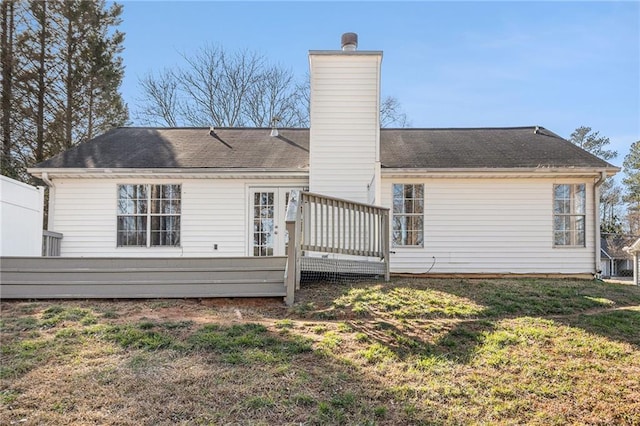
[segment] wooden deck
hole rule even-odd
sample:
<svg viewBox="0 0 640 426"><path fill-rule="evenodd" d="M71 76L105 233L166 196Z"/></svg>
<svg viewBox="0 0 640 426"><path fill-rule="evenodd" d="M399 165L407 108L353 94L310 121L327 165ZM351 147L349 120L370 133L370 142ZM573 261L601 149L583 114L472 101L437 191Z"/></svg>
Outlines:
<svg viewBox="0 0 640 426"><path fill-rule="evenodd" d="M284 297L286 293L284 278L286 257L183 258L119 258L5 257L0 259L0 299L58 298L154 298L211 297Z"/></svg>

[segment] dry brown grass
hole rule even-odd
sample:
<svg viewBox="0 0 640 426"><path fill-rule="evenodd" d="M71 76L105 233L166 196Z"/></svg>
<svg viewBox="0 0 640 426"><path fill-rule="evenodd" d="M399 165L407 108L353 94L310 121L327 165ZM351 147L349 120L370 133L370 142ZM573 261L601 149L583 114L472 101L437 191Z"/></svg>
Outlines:
<svg viewBox="0 0 640 426"><path fill-rule="evenodd" d="M277 299L243 299L1 302L0 424L200 425L219 424L283 425L316 424L640 424L640 288L586 281L518 280L456 280L398 279L389 284L309 285L300 290L295 307L287 308Z"/></svg>

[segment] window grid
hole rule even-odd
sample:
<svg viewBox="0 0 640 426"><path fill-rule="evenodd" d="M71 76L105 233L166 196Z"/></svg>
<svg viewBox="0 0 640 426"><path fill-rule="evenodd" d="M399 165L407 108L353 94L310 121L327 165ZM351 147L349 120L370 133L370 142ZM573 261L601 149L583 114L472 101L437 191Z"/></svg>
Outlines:
<svg viewBox="0 0 640 426"><path fill-rule="evenodd" d="M254 229L253 236L254 240L253 253L254 256L273 256L273 248L274 246L273 237L275 217L274 192L256 192L254 195Z"/></svg>
<svg viewBox="0 0 640 426"><path fill-rule="evenodd" d="M180 246L181 185L175 184L166 185L118 185L118 192L117 246L153 247L164 246Z"/></svg>
<svg viewBox="0 0 640 426"><path fill-rule="evenodd" d="M586 193L584 184L560 184L554 186L554 246L559 247L585 247L586 201Z"/></svg>
<svg viewBox="0 0 640 426"><path fill-rule="evenodd" d="M423 247L424 213L424 184L393 184L393 214L392 237L393 246L398 247L398 246Z"/></svg>

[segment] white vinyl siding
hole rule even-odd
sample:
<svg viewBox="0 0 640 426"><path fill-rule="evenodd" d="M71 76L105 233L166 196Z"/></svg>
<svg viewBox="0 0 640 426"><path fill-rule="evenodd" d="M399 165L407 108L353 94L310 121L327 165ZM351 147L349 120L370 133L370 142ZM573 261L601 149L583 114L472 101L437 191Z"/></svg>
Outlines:
<svg viewBox="0 0 640 426"><path fill-rule="evenodd" d="M593 184L586 180L548 179L468 179L388 178L382 176L382 206L392 208L392 187L394 183L424 185L424 247L394 247L391 256L391 272L476 273L592 273L595 267ZM172 257L217 257L250 255L250 193L254 189L280 187L301 187L309 184L303 179L182 179L81 179L55 179L55 198L52 203L52 231L63 233L61 256ZM117 247L116 237L117 217L117 184L181 184L181 247ZM586 194L585 247L553 248L553 184L585 184Z"/></svg>
<svg viewBox="0 0 640 426"><path fill-rule="evenodd" d="M424 184L425 211L424 216L424 248L395 247L391 256L391 272L474 273L590 273L594 271L594 266L593 185L586 184L586 221L587 225L585 247L569 247L558 250L553 247L553 184L558 183L553 179L409 179L387 178L383 177L382 191L383 205L392 208L392 184L397 183Z"/></svg>
<svg viewBox="0 0 640 426"><path fill-rule="evenodd" d="M55 179L56 197L52 204L53 210L52 231L63 233L60 255L74 257L100 257L104 256L141 257L172 257L176 256L202 257L249 256L249 226L248 199L250 188L256 186L299 187L308 186L307 180L279 179L186 179L179 181L172 179L83 179ZM117 187L121 184L181 184L181 234L179 247L117 247Z"/></svg>
<svg viewBox="0 0 640 426"><path fill-rule="evenodd" d="M311 192L367 203L369 196L368 187L375 173L377 153L379 149L379 127L380 71L381 55L337 52L331 55L310 53L311 92L310 113L310 174L309 183Z"/></svg>

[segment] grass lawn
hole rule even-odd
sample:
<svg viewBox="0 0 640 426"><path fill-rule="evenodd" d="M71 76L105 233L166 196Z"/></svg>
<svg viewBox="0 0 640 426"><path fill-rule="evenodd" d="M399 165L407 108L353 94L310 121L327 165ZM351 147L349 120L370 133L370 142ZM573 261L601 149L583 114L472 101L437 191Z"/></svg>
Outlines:
<svg viewBox="0 0 640 426"><path fill-rule="evenodd" d="M200 425L221 424L281 425L542 424L640 424L640 288L632 286L580 280L447 280L398 278L391 282L305 286L297 295L296 305L287 309L279 299L233 299L114 301L3 301L0 305L0 424Z"/></svg>

